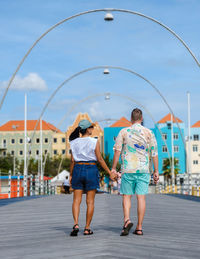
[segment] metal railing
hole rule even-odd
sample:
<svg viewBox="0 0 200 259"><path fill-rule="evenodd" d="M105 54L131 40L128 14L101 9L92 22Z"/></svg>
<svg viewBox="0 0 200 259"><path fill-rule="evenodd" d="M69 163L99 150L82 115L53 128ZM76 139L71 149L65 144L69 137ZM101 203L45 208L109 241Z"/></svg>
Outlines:
<svg viewBox="0 0 200 259"><path fill-rule="evenodd" d="M179 174L176 176L176 180L175 189L173 193L172 187L171 181L165 181L164 184L160 183L159 182L156 186L156 193L165 194L172 193L178 194L189 195L200 197L200 173L194 173L189 175L187 174Z"/></svg>
<svg viewBox="0 0 200 259"><path fill-rule="evenodd" d="M23 197L24 197L24 189L25 185L27 188L27 196L44 195L54 195L56 192L56 187L52 185L50 180L45 180L43 189L45 190L42 194L41 185L41 180L38 176L28 175L27 180L28 181L25 180L23 175L18 174L14 176L11 175L11 171L9 171L8 175L0 175L0 199Z"/></svg>

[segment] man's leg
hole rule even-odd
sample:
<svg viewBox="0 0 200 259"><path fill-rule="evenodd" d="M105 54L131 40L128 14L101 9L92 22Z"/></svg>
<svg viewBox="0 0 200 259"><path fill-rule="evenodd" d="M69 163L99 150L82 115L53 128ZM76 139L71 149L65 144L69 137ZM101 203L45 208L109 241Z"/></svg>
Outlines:
<svg viewBox="0 0 200 259"><path fill-rule="evenodd" d="M145 213L146 208L146 204L145 195L136 195L137 199L137 206L138 222L136 228L138 230L142 230L142 226ZM139 231L136 233L141 234L143 233Z"/></svg>
<svg viewBox="0 0 200 259"><path fill-rule="evenodd" d="M95 199L96 189L94 190L87 191L86 198L87 209L86 218L86 223L85 227L86 229L90 229L90 224L93 216L94 210L94 203Z"/></svg>
<svg viewBox="0 0 200 259"><path fill-rule="evenodd" d="M78 220L80 211L80 206L82 199L82 195L83 191L81 190L74 190L73 202L72 206L72 210L74 221L74 225L78 224Z"/></svg>
<svg viewBox="0 0 200 259"><path fill-rule="evenodd" d="M131 195L123 195L123 204L124 220L124 224L129 218L130 220L130 216L131 202ZM130 222L127 222L125 226L126 228L126 225Z"/></svg>

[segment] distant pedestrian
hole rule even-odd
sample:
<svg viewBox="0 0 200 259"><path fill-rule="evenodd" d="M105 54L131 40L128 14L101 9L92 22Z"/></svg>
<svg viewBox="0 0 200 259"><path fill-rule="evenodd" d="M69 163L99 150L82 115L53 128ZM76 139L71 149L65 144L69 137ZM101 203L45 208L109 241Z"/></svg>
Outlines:
<svg viewBox="0 0 200 259"><path fill-rule="evenodd" d="M70 187L69 178L67 175L64 181L63 185L65 192L65 194L70 194Z"/></svg>
<svg viewBox="0 0 200 259"><path fill-rule="evenodd" d="M71 152L70 177L70 182L74 190L73 199L72 211L74 220L74 224L73 229L70 235L73 236L77 236L79 229L78 221L79 219L80 206L82 199L82 195L85 190L86 194L86 200L87 208L86 219L86 223L84 231L84 235L90 235L94 233L90 228L90 224L93 216L94 210L94 203L96 191L99 187L99 174L98 169L96 163L98 161L104 170L107 171L111 178L114 179L118 176L114 171L112 174L101 155L100 149L100 145L97 139L91 137L93 129L95 125L91 123L87 120L81 120L78 126L71 134L69 138L70 142Z"/></svg>
<svg viewBox="0 0 200 259"><path fill-rule="evenodd" d="M133 224L130 219L131 196L136 193L137 200L137 204L138 220L136 228L133 234L139 235L143 235L142 225L145 213L145 209L146 205L145 196L148 192L148 188L150 179L149 168L149 153L151 156L153 161L154 167L154 171L153 176L155 184L159 180L158 163L157 143L154 135L151 130L146 128L141 125L143 120L142 111L136 108L132 111L131 116L131 120L133 125L127 128L122 129L119 133L114 146L114 150L115 150L113 162L112 172L116 172L117 163L121 154L122 161L122 165L121 169L122 173L121 182L120 192L123 196L124 225L122 230L121 235L122 236L128 235L131 228L132 228Z"/></svg>

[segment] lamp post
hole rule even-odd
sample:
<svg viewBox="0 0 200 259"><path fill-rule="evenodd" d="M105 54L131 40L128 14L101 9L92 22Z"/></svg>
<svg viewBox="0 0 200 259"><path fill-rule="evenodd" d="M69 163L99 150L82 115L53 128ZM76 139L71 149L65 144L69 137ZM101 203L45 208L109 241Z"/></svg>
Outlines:
<svg viewBox="0 0 200 259"><path fill-rule="evenodd" d="M187 165L188 171L188 194L191 195L192 195L192 185L191 180L192 182L191 175L192 177L191 172L191 126L190 109L190 92L187 92L187 96L188 116L188 152L186 153L187 155L187 163L188 167Z"/></svg>
<svg viewBox="0 0 200 259"><path fill-rule="evenodd" d="M14 151L13 160L13 175L15 175L16 163L16 151L17 147L16 149L17 143L16 144L17 140L17 136L16 138L15 147ZM18 125L12 125L13 130L16 132L16 129L20 126Z"/></svg>

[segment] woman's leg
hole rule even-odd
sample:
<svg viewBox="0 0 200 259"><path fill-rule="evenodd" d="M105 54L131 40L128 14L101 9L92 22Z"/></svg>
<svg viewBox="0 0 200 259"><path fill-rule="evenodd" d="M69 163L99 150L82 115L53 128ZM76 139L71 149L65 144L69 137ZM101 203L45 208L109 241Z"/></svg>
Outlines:
<svg viewBox="0 0 200 259"><path fill-rule="evenodd" d="M86 197L87 210L86 217L86 224L85 228L88 229L90 229L90 224L93 216L94 210L94 203L96 191L96 188L95 190L91 190L87 192Z"/></svg>
<svg viewBox="0 0 200 259"><path fill-rule="evenodd" d="M73 216L74 220L74 225L78 224L78 220L80 211L80 205L82 200L82 196L83 190L74 190L73 200L72 209Z"/></svg>

